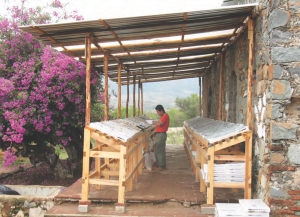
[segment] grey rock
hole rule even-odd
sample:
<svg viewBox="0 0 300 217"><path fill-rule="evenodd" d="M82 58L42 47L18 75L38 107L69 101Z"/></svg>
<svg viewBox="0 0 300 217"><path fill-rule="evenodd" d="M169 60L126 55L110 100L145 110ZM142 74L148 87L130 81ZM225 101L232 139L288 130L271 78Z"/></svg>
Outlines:
<svg viewBox="0 0 300 217"><path fill-rule="evenodd" d="M298 62L300 58L300 49L297 47L291 47L287 48L279 47L273 47L271 50L271 54L273 62L283 63L294 62Z"/></svg>
<svg viewBox="0 0 300 217"><path fill-rule="evenodd" d="M272 112L271 117L272 119L276 119L282 117L282 113L280 109L281 109L282 106L279 104L274 104L272 107Z"/></svg>
<svg viewBox="0 0 300 217"><path fill-rule="evenodd" d="M275 65L274 67L273 76L275 78L281 78L283 74L284 70L284 68L279 65Z"/></svg>
<svg viewBox="0 0 300 217"><path fill-rule="evenodd" d="M288 147L288 151L287 155L289 160L292 164L300 164L300 160L299 156L300 150L300 144L291 144L289 148Z"/></svg>
<svg viewBox="0 0 300 217"><path fill-rule="evenodd" d="M277 30L273 30L271 34L270 44L273 45L275 45L277 43L285 43L289 42L289 40L291 37L291 33L289 32L284 32Z"/></svg>
<svg viewBox="0 0 300 217"><path fill-rule="evenodd" d="M270 189L270 196L273 197L284 197L284 192L278 188L274 187L271 186Z"/></svg>
<svg viewBox="0 0 300 217"><path fill-rule="evenodd" d="M293 68L289 68L289 72L290 72L292 76L295 75L299 75L300 77L300 66L296 66Z"/></svg>
<svg viewBox="0 0 300 217"><path fill-rule="evenodd" d="M269 32L273 29L277 27L285 26L288 22L290 17L289 14L289 12L284 10L278 9L274 9L270 15L269 18L268 32Z"/></svg>
<svg viewBox="0 0 300 217"><path fill-rule="evenodd" d="M291 128L286 128L282 126L274 124L272 124L272 138L273 140L288 139L294 139L296 138L296 134L298 127L297 125L293 124L292 124Z"/></svg>
<svg viewBox="0 0 300 217"><path fill-rule="evenodd" d="M292 91L292 89L289 81L284 80L280 80L280 84L285 86L284 93L280 94L278 94L274 93L275 86L274 88L275 83L276 82L272 81L271 86L271 96L272 100L285 100L290 99Z"/></svg>

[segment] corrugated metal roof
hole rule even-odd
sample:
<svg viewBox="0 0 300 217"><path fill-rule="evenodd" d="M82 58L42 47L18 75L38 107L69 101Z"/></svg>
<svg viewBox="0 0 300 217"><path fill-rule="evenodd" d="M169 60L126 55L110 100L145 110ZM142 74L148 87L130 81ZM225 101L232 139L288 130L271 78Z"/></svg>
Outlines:
<svg viewBox="0 0 300 217"><path fill-rule="evenodd" d="M117 81L117 74L116 59L123 64L122 79L122 84L126 83L127 70L130 72L130 82L132 83L133 76L142 82L153 82L160 78L168 80L179 79L187 77L200 77L224 48L233 42L240 29L245 27L245 21L257 4L248 4L208 10L146 16L99 20L84 21L19 27L24 31L28 32L45 43L54 47L63 47L66 54L85 60L85 48L74 48L74 46L85 45L85 37L87 33L92 33L95 42L103 49L99 49L95 46L92 47L92 64L96 67L102 68L103 64L103 50L116 58L110 58L109 67L109 76L113 81ZM189 58L191 63L197 63L202 62L200 69L195 68L197 64L191 64L182 66L181 62L188 61ZM194 69L193 73L187 72ZM225 32L219 32L223 30L228 30ZM164 66L170 66L171 64L174 68ZM209 57L201 57L201 55Z"/></svg>
<svg viewBox="0 0 300 217"><path fill-rule="evenodd" d="M242 124L238 124L234 123L220 121L202 117L198 116L198 117L193 118L186 121L184 123L189 127L196 133L206 140L211 144L231 137L245 132L249 131L248 127Z"/></svg>

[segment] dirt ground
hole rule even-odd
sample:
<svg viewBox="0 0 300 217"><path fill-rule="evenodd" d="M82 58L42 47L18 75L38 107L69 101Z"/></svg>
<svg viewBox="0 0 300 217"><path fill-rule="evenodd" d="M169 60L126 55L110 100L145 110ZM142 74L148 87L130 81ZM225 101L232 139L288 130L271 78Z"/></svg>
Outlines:
<svg viewBox="0 0 300 217"><path fill-rule="evenodd" d="M15 185L34 185L57 186L62 186L67 187L75 182L81 177L80 173L74 175L74 177L69 179L55 179L55 177L49 166L45 163L37 166L34 166L29 163L24 163L26 164L14 165L8 167L0 166L0 184Z"/></svg>

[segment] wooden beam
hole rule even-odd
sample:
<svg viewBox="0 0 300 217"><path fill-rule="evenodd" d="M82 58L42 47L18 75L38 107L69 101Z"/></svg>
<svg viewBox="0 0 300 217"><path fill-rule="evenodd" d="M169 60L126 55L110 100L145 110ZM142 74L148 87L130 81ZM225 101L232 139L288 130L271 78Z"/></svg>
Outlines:
<svg viewBox="0 0 300 217"><path fill-rule="evenodd" d="M128 118L128 113L129 99L129 71L127 71L127 94L126 109L126 118Z"/></svg>
<svg viewBox="0 0 300 217"><path fill-rule="evenodd" d="M90 34L87 34L85 38L85 44L86 52L85 50L86 65L86 102L85 121L85 126L88 126L90 123L91 102L91 96L90 85L91 67L91 38Z"/></svg>
<svg viewBox="0 0 300 217"><path fill-rule="evenodd" d="M109 97L108 96L108 87L109 89L108 82L108 62L109 58L108 54L105 54L104 63L104 69L103 67L105 79L105 108L104 121L107 121L108 119L109 108L108 101Z"/></svg>
<svg viewBox="0 0 300 217"><path fill-rule="evenodd" d="M135 97L136 89L136 77L134 74L133 79L133 117L136 117L136 102L135 98L137 97Z"/></svg>
<svg viewBox="0 0 300 217"><path fill-rule="evenodd" d="M148 33L143 35L142 34L137 36L119 37L119 39L122 41L140 40L147 39L151 39L167 37L180 36L183 34L182 30L178 30L177 32L167 33L157 33L155 32L151 34L147 34L150 32L146 32ZM201 28L196 29L198 30L184 31L185 35L204 33L211 31L223 31L230 30L236 28L236 24L231 24L233 25L227 25L222 28L219 27L221 26L212 26ZM82 45L82 40L77 40L79 41L73 41L61 43L57 42L52 44L52 46L57 47L63 46L67 46ZM109 37L105 38L106 37L102 37L97 41L100 43L112 42L116 42L116 39L114 38ZM94 31L86 31L89 32L96 32Z"/></svg>
<svg viewBox="0 0 300 217"><path fill-rule="evenodd" d="M121 63L118 63L118 114L117 118L120 119L121 117Z"/></svg>
<svg viewBox="0 0 300 217"><path fill-rule="evenodd" d="M140 83L141 87L141 114L144 115L144 110L143 107L144 109L143 102L143 83Z"/></svg>
<svg viewBox="0 0 300 217"><path fill-rule="evenodd" d="M220 52L222 47L220 46L210 46L208 47L196 47L181 49L180 51L176 50L169 49L164 51L145 52L139 52L131 53L131 55L129 56L135 57L150 56L154 56L164 54L172 54L180 52L183 53L194 51L205 51L213 53ZM117 53L116 53L111 53L118 58L122 57L126 57L129 55L124 53L123 54Z"/></svg>
<svg viewBox="0 0 300 217"><path fill-rule="evenodd" d="M202 78L203 77L199 76L199 106L198 115L201 116L202 116Z"/></svg>
<svg viewBox="0 0 300 217"><path fill-rule="evenodd" d="M138 116L140 116L140 103L141 89L141 82L139 77L138 82Z"/></svg>
<svg viewBox="0 0 300 217"><path fill-rule="evenodd" d="M219 62L220 60L219 68L220 66L219 71L220 69L219 74L219 98L218 102L219 100L218 111L218 120L222 120L222 115L223 99L223 55L225 54L221 53L220 56Z"/></svg>
<svg viewBox="0 0 300 217"><path fill-rule="evenodd" d="M248 22L248 32L249 46L249 50L248 69L248 77L247 96L247 120L246 122L249 129L253 128L252 127L252 88L253 66L253 54L254 46L253 42L254 28L254 24L253 20L249 17Z"/></svg>

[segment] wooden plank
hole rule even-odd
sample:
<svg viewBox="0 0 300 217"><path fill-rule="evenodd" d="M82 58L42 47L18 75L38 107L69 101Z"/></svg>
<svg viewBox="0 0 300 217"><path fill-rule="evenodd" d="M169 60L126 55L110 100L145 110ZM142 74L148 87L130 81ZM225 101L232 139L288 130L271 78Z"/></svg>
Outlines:
<svg viewBox="0 0 300 217"><path fill-rule="evenodd" d="M214 185L214 177L213 179L214 172L214 147L209 147L208 150L208 179L207 196L207 204L213 204L214 200L213 201Z"/></svg>
<svg viewBox="0 0 300 217"><path fill-rule="evenodd" d="M102 171L102 175L107 176L105 175L112 176L119 176L119 171L115 171L107 170L106 171Z"/></svg>
<svg viewBox="0 0 300 217"><path fill-rule="evenodd" d="M124 204L125 200L124 198L125 194L125 185L122 184L125 182L125 175L126 163L126 159L122 158L120 158L120 164L119 162L120 167L119 171L118 194L118 203L123 204ZM120 150L120 154L122 155L126 155L126 148L125 146L121 146Z"/></svg>
<svg viewBox="0 0 300 217"><path fill-rule="evenodd" d="M118 63L118 113L117 118L120 119L121 117L121 67L122 67L121 63Z"/></svg>
<svg viewBox="0 0 300 217"><path fill-rule="evenodd" d="M214 182L214 186L212 187L219 188L243 188L245 187L245 183L243 182Z"/></svg>
<svg viewBox="0 0 300 217"><path fill-rule="evenodd" d="M240 143L245 141L246 137L245 139L245 136L241 136L243 135L240 136L236 138L233 138L229 141L227 143L227 141L219 143L213 146L215 146L215 151L218 151L229 147Z"/></svg>
<svg viewBox="0 0 300 217"><path fill-rule="evenodd" d="M202 116L202 78L203 77L199 76L199 102L198 115L201 116Z"/></svg>
<svg viewBox="0 0 300 217"><path fill-rule="evenodd" d="M90 148L90 132L89 130L85 128L84 131L84 139L83 158L83 166L82 185L82 193L81 200L86 201L88 200L89 188L89 164L90 160L89 156Z"/></svg>
<svg viewBox="0 0 300 217"><path fill-rule="evenodd" d="M101 151L90 151L90 157L97 158L113 158L120 159L122 157L119 152L115 152Z"/></svg>
<svg viewBox="0 0 300 217"><path fill-rule="evenodd" d="M101 185L113 186L117 186L119 185L119 181L118 180L114 180L98 179L90 179L89 182L89 184L98 185L102 186Z"/></svg>
<svg viewBox="0 0 300 217"><path fill-rule="evenodd" d="M102 178L101 177L101 159L99 158L95 158L95 170L97 173L97 175L95 177L98 179ZM95 145L99 151L101 148L100 142L96 140ZM99 189L100 191L101 187L100 185L96 185L95 187L98 191ZM102 148L103 150L103 147ZM91 176L90 177L91 179Z"/></svg>
<svg viewBox="0 0 300 217"><path fill-rule="evenodd" d="M245 156L243 155L215 155L215 159L213 160L228 161L245 161Z"/></svg>
<svg viewBox="0 0 300 217"><path fill-rule="evenodd" d="M140 105L140 101L141 87L141 81L139 77L138 82L138 116L140 116L140 108L141 110Z"/></svg>
<svg viewBox="0 0 300 217"><path fill-rule="evenodd" d="M127 93L126 108L126 118L128 118L128 113L129 99L129 71L127 71Z"/></svg>
<svg viewBox="0 0 300 217"><path fill-rule="evenodd" d="M224 56L223 52L221 52L219 62L220 60L220 69L218 70L220 70L219 74L220 72L219 83L219 98L218 102L219 100L218 111L218 120L222 120L222 115L223 99L223 54Z"/></svg>
<svg viewBox="0 0 300 217"><path fill-rule="evenodd" d="M108 106L109 101L108 90L109 86L108 85L108 64L109 56L106 52L104 56L104 65L103 69L104 73L104 77L105 83L104 81L105 91L105 108L104 117L104 121L107 121L108 120L109 104Z"/></svg>
<svg viewBox="0 0 300 217"><path fill-rule="evenodd" d="M134 75L133 78L133 117L136 117L136 99L135 95L136 91L136 75Z"/></svg>
<svg viewBox="0 0 300 217"><path fill-rule="evenodd" d="M114 148L115 147L111 147L107 146L109 147L101 147L101 151L114 152L119 152L119 150ZM92 151L94 151L93 149Z"/></svg>
<svg viewBox="0 0 300 217"><path fill-rule="evenodd" d="M125 182L131 181L129 180L132 179L132 178L134 174L138 169L138 167L142 162L143 164L144 158L144 157L140 159L137 164L130 172L127 176L126 175Z"/></svg>
<svg viewBox="0 0 300 217"><path fill-rule="evenodd" d="M141 87L141 114L144 115L144 109L143 96L143 83L140 83Z"/></svg>
<svg viewBox="0 0 300 217"><path fill-rule="evenodd" d="M86 68L86 102L85 121L85 126L87 126L90 124L90 120L91 98L90 85L91 67L91 38L90 34L87 34L85 38L85 48Z"/></svg>
<svg viewBox="0 0 300 217"><path fill-rule="evenodd" d="M252 127L252 89L253 83L252 85L253 69L253 55L254 45L253 41L254 29L254 23L253 21L249 16L248 21L248 31L249 47L249 51L248 70L248 75L247 98L247 113L246 122L249 129L253 128Z"/></svg>
<svg viewBox="0 0 300 217"><path fill-rule="evenodd" d="M245 183L244 198L247 199L251 199L251 192L252 174L252 134L248 134L245 144L245 148L246 158L245 163L246 161L245 176Z"/></svg>
<svg viewBox="0 0 300 217"><path fill-rule="evenodd" d="M91 138L92 138L105 144L115 149L120 150L120 146L118 142L112 139L109 139L102 135L99 135L99 133L93 132L91 132Z"/></svg>

